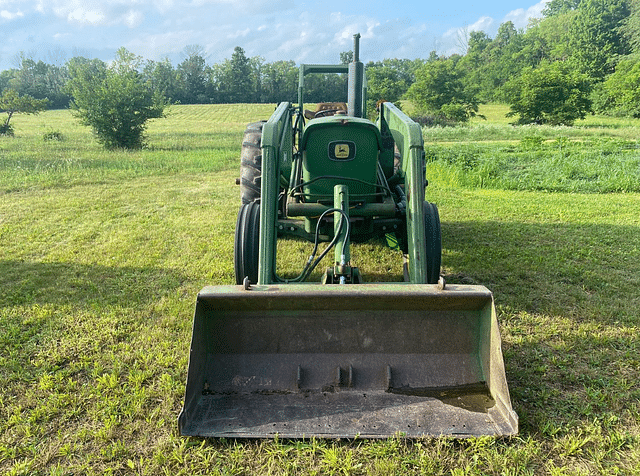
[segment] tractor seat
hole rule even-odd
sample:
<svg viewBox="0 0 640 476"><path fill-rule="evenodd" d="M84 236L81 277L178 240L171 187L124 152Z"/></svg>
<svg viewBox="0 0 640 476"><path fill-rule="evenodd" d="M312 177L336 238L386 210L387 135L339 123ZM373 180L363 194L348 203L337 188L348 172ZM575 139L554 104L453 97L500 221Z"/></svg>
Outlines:
<svg viewBox="0 0 640 476"><path fill-rule="evenodd" d="M329 102L325 103L319 103L317 106L315 111L307 110L304 111L304 117L309 120L310 120L322 117L327 117L332 116L337 114L341 114L345 115L348 110L347 104L343 102Z"/></svg>

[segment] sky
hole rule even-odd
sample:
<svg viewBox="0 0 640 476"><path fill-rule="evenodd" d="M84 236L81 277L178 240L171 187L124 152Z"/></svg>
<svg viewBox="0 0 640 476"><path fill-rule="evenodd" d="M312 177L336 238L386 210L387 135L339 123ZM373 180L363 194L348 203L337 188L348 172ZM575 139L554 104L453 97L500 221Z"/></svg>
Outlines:
<svg viewBox="0 0 640 476"><path fill-rule="evenodd" d="M230 58L236 45L243 48L247 57L260 56L267 62L292 59L297 63L339 63L339 53L352 50L354 33L361 33L360 59L364 62L395 58L427 58L432 50L443 56L461 52L466 34L472 31L483 31L493 38L500 24L511 20L517 28L525 28L530 18L541 16L546 0L495 0L490 2L475 0L431 1L363 0L99 0L0 0L0 70L18 67L20 55L54 64L62 64L75 55L111 61L120 46L148 60L170 59L175 67L184 59L189 48L197 47L210 65Z"/></svg>

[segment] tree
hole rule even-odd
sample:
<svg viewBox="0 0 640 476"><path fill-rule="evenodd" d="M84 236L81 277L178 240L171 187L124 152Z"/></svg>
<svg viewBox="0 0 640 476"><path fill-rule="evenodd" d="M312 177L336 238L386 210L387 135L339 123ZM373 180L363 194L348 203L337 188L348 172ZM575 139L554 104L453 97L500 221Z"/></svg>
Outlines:
<svg viewBox="0 0 640 476"><path fill-rule="evenodd" d="M41 60L36 61L21 52L16 58L20 65L19 69L15 70L14 76L11 82L12 87L18 91L21 95L28 95L37 99L49 99L49 107L58 108L68 107L69 97L65 94L64 89L65 84L68 80L68 72L64 66L58 66L46 63Z"/></svg>
<svg viewBox="0 0 640 476"><path fill-rule="evenodd" d="M527 42L524 34L516 28L512 22L508 21L501 24L495 38L491 40L484 32L472 32L469 37L469 46L467 54L460 61L459 69L464 70L465 74L463 80L467 90L477 90L476 94L479 100L484 102L497 101L504 101L501 87L511 78L518 75L523 68L539 63L539 53L531 42Z"/></svg>
<svg viewBox="0 0 640 476"><path fill-rule="evenodd" d="M629 44L631 49L631 53L640 56L640 0L630 0L630 14L622 22L620 29L623 36Z"/></svg>
<svg viewBox="0 0 640 476"><path fill-rule="evenodd" d="M35 99L28 95L21 95L15 90L11 88L6 88L0 98L0 112L7 112L7 117L3 124L0 124L0 135L13 135L13 128L10 122L13 115L17 113L28 114L36 114L46 109L48 103L48 99Z"/></svg>
<svg viewBox="0 0 640 476"><path fill-rule="evenodd" d="M538 43L541 51L538 55L540 59L566 61L571 55L572 50L570 46L571 40L567 25L571 24L577 15L577 11L569 9L564 13L558 13L543 19L535 19L525 34L529 42Z"/></svg>
<svg viewBox="0 0 640 476"><path fill-rule="evenodd" d="M407 98L412 101L419 114L429 114L438 115L457 122L463 122L476 115L478 110L478 102L475 95L465 90L462 78L462 72L456 68L456 57L443 60L430 61L422 66L416 73L416 82L411 85L407 93Z"/></svg>
<svg viewBox="0 0 640 476"><path fill-rule="evenodd" d="M341 52L339 56L340 60L340 64L346 65L352 62L354 57L354 52L352 51L348 51L344 52Z"/></svg>
<svg viewBox="0 0 640 476"><path fill-rule="evenodd" d="M161 61L148 61L145 66L143 72L144 77L150 88L154 91L160 91L169 102L178 98L180 94L178 73L173 67L169 59L166 58Z"/></svg>
<svg viewBox="0 0 640 476"><path fill-rule="evenodd" d="M191 104L207 103L209 101L205 93L207 89L208 76L206 72L206 61L202 55L204 50L196 45L187 47L188 57L177 67L179 80L181 87L181 94L177 97L182 103Z"/></svg>
<svg viewBox="0 0 640 476"><path fill-rule="evenodd" d="M514 25L510 20L500 25L495 38L488 49L490 55L489 70L490 85L493 91L493 99L503 101L505 99L502 93L502 86L510 79L520 74L523 69L528 66L533 66L535 60L523 54L525 50L525 41L524 34L516 29Z"/></svg>
<svg viewBox="0 0 640 476"><path fill-rule="evenodd" d="M624 60L619 62L614 73L608 76L602 84L601 101L604 102L601 112L623 116L630 116L636 118L640 118L640 88L637 87L640 83L640 62L629 60Z"/></svg>
<svg viewBox="0 0 640 476"><path fill-rule="evenodd" d="M304 101L309 103L328 102L346 102L348 98L348 74L341 74L329 73L327 74L311 74L305 77L305 82Z"/></svg>
<svg viewBox="0 0 640 476"><path fill-rule="evenodd" d="M491 84L487 72L490 65L490 53L488 49L492 43L492 39L482 31L470 31L467 43L467 52L458 64L458 68L465 72L463 79L466 87L474 87L478 88L480 100L489 101L493 99L495 95L495 85Z"/></svg>
<svg viewBox="0 0 640 476"><path fill-rule="evenodd" d="M225 60L222 64L216 65L212 68L212 81L218 93L218 101L224 103L246 103L257 102L259 99L261 86L260 82L260 72L262 59L257 57L249 59L242 48L238 46L234 48L231 59Z"/></svg>
<svg viewBox="0 0 640 476"><path fill-rule="evenodd" d="M580 71L599 81L614 71L616 62L623 56L630 52L629 44L621 33L620 28L625 18L629 17L629 5L627 0L582 0L577 7L574 19L568 26L569 45L571 49L572 60Z"/></svg>
<svg viewBox="0 0 640 476"><path fill-rule="evenodd" d="M251 91L251 68L249 60L246 56L244 50L237 45L228 64L227 78L228 84L228 102L232 103L245 102L247 97Z"/></svg>
<svg viewBox="0 0 640 476"><path fill-rule="evenodd" d="M146 124L149 119L163 117L167 103L161 91L152 91L149 85L138 71L142 62L141 58L122 48L117 51L115 62L110 66L99 60L87 60L83 58L73 58L69 64L70 76L69 89L73 97L71 105L82 124L92 127L99 141L107 148L139 148L143 146Z"/></svg>
<svg viewBox="0 0 640 476"><path fill-rule="evenodd" d="M395 103L399 101L406 92L409 86L399 70L392 67L388 64L382 63L368 63L366 70L368 84L367 99L367 110L370 114L375 113L375 107L378 101L382 100Z"/></svg>
<svg viewBox="0 0 640 476"><path fill-rule="evenodd" d="M279 103L285 101L293 102L297 101L298 69L293 61L279 61L272 63L268 63L262 66L261 71L261 102L268 103Z"/></svg>
<svg viewBox="0 0 640 476"><path fill-rule="evenodd" d="M256 56L249 58L250 76L250 89L244 102L255 103L259 102L262 95L262 70L264 63L264 58L259 56Z"/></svg>
<svg viewBox="0 0 640 476"><path fill-rule="evenodd" d="M550 0L546 5L542 12L545 17L550 17L564 14L568 12L576 9L579 5L582 0Z"/></svg>
<svg viewBox="0 0 640 476"><path fill-rule="evenodd" d="M591 87L587 76L571 69L566 64L559 62L544 63L538 68L527 68L517 77L508 82L505 86L505 90L508 96L511 110L506 116L510 117L519 115L518 124L534 124L572 125L575 120L584 118L587 113L591 111L591 102L589 98Z"/></svg>

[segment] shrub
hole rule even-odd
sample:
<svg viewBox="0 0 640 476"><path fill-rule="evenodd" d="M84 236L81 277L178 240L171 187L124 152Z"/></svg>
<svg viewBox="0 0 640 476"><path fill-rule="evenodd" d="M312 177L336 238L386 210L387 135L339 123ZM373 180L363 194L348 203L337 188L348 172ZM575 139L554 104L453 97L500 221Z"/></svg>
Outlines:
<svg viewBox="0 0 640 476"><path fill-rule="evenodd" d="M614 115L623 116L630 116L636 118L640 118L640 89L638 86L640 83L640 62L629 60L624 60L619 62L614 73L608 76L601 86L600 95L606 99L606 102L599 103L601 112Z"/></svg>
<svg viewBox="0 0 640 476"><path fill-rule="evenodd" d="M456 67L456 63L451 59L426 62L416 73L416 81L410 86L406 96L415 106L418 113L443 117L452 122L465 122L478 114L478 101L474 94L466 90L462 81L463 75Z"/></svg>
<svg viewBox="0 0 640 476"><path fill-rule="evenodd" d="M14 136L14 130L12 124L8 124L4 123L6 124L0 124L0 135L5 136Z"/></svg>
<svg viewBox="0 0 640 476"><path fill-rule="evenodd" d="M52 130L43 134L43 140L46 141L62 141L64 138L62 132Z"/></svg>
<svg viewBox="0 0 640 476"><path fill-rule="evenodd" d="M591 109L592 105L589 95L591 91L591 86L586 75L571 70L561 62L543 63L539 68L527 68L517 77L506 83L504 87L511 109L506 117L519 116L517 124L531 124L572 125L576 119L583 119Z"/></svg>
<svg viewBox="0 0 640 476"><path fill-rule="evenodd" d="M164 110L167 105L166 100L159 91L153 91L147 82L143 81L142 75L138 72L142 59L121 48L118 52L115 62L110 66L99 60L87 60L75 58L69 65L71 79L68 85L73 98L71 105L76 115L84 125L92 127L99 141L107 148L121 148L134 149L143 147L146 124L149 119L164 117Z"/></svg>

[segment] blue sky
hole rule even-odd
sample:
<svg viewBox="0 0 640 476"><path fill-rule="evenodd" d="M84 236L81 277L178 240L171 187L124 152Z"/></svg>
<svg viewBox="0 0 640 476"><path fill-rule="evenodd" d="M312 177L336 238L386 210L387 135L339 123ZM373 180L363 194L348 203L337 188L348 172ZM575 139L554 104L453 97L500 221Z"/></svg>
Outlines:
<svg viewBox="0 0 640 476"><path fill-rule="evenodd" d="M158 60L167 57L176 65L184 58L185 47L196 44L203 49L210 64L229 59L236 45L242 47L248 56L262 56L266 61L293 60L297 63L338 63L340 52L351 50L353 33L361 32L361 60L366 61L393 58L426 58L433 49L442 55L459 52L465 32L481 30L493 37L500 24L510 20L519 28L524 28L531 17L539 17L546 1L526 0L481 2L476 0L436 1L351 0L192 0L188 1L166 0L0 0L0 70L15 67L20 53L51 63L62 63L74 55L110 60L121 45L146 59Z"/></svg>

